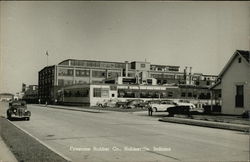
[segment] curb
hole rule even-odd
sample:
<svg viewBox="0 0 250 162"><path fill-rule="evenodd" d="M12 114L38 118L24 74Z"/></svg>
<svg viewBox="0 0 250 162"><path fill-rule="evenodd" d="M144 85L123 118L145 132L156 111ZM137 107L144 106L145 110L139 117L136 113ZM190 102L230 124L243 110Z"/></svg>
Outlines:
<svg viewBox="0 0 250 162"><path fill-rule="evenodd" d="M49 146L42 141L40 140L36 137L31 134L25 130L24 130L20 127L16 125L8 120L6 121L11 124L13 126L25 133L25 134L29 136L42 145L52 152L56 154L66 161L68 162L72 162L72 160L61 153L60 153Z"/></svg>
<svg viewBox="0 0 250 162"><path fill-rule="evenodd" d="M166 117L168 118L163 118L159 119L159 121L164 122L168 122L182 124L198 126L205 127L215 128L222 129L238 131L246 132L250 132L250 126L242 125L238 124L234 124L224 123L208 121L204 121L192 119L180 119L172 117Z"/></svg>

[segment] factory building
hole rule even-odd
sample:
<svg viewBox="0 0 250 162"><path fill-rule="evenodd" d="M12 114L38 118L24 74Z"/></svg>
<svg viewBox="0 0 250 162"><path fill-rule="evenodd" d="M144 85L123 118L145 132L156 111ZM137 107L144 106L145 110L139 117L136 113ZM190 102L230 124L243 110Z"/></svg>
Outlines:
<svg viewBox="0 0 250 162"><path fill-rule="evenodd" d="M173 84L196 85L202 87L208 87L212 85L216 80L217 76L211 75L204 75L200 73L192 73L190 68L185 68L184 71L180 71L180 66L158 65L152 64L149 62L142 62L138 61L128 62L127 61L123 62L93 61L95 60L81 60L69 59L61 62L57 65L47 66L39 71L38 90L38 96L42 103L46 102L53 103L56 99L55 95L61 88L72 85L91 84L96 84L105 83L105 81L123 77L125 82L127 77L128 84L153 84L162 85Z"/></svg>

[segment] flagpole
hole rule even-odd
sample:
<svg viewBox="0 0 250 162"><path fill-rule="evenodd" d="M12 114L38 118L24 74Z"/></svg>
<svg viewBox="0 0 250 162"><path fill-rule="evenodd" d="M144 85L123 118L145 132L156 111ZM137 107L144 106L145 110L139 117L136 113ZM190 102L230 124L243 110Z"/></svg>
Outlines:
<svg viewBox="0 0 250 162"><path fill-rule="evenodd" d="M47 60L47 67L48 65L48 59L49 55L47 50L46 52Z"/></svg>

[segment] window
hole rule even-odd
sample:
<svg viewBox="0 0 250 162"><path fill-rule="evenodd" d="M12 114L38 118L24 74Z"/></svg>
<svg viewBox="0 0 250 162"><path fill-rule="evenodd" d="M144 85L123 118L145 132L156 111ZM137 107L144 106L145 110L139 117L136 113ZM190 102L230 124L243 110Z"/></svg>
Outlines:
<svg viewBox="0 0 250 162"><path fill-rule="evenodd" d="M99 97L106 98L104 97L108 98L109 96L109 89L107 88L94 88L93 98L94 97Z"/></svg>
<svg viewBox="0 0 250 162"><path fill-rule="evenodd" d="M114 72L108 72L108 78L111 78L121 76L121 74L122 73L118 72L112 71Z"/></svg>
<svg viewBox="0 0 250 162"><path fill-rule="evenodd" d="M58 85L60 86L64 86L64 80L62 79L58 79Z"/></svg>
<svg viewBox="0 0 250 162"><path fill-rule="evenodd" d="M242 108L244 107L244 85L236 85L236 90L235 103L235 107Z"/></svg>
<svg viewBox="0 0 250 162"><path fill-rule="evenodd" d="M238 63L241 63L241 57L238 58Z"/></svg>
<svg viewBox="0 0 250 162"><path fill-rule="evenodd" d="M101 78L106 77L106 72L104 71L92 71L92 77Z"/></svg>
<svg viewBox="0 0 250 162"><path fill-rule="evenodd" d="M141 68L145 68L145 64L141 64Z"/></svg>
<svg viewBox="0 0 250 162"><path fill-rule="evenodd" d="M168 92L168 97L173 97L173 92Z"/></svg>
<svg viewBox="0 0 250 162"><path fill-rule="evenodd" d="M101 97L101 88L94 88L94 92L93 97Z"/></svg>
<svg viewBox="0 0 250 162"><path fill-rule="evenodd" d="M181 94L181 97L185 97L186 95L185 91L184 93L183 91Z"/></svg>
<svg viewBox="0 0 250 162"><path fill-rule="evenodd" d="M60 76L73 76L73 69L59 69L58 74Z"/></svg>
<svg viewBox="0 0 250 162"><path fill-rule="evenodd" d="M89 77L89 70L76 70L76 76L78 76L81 77L79 76L85 77Z"/></svg>
<svg viewBox="0 0 250 162"><path fill-rule="evenodd" d="M188 97L192 97L192 93L190 91L188 94Z"/></svg>
<svg viewBox="0 0 250 162"><path fill-rule="evenodd" d="M109 89L107 88L104 89L103 87L101 90L101 97L107 98L108 96L109 98Z"/></svg>

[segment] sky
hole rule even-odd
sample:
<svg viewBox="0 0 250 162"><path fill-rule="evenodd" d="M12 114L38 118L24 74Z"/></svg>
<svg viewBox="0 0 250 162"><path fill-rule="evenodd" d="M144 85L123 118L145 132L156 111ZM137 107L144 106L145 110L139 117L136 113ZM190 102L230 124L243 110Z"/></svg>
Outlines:
<svg viewBox="0 0 250 162"><path fill-rule="evenodd" d="M125 61L147 61L153 64L172 65L180 66L182 70L186 66L191 66L194 72L198 73L218 75L222 68L233 54L236 49L246 50L250 50L250 2L159 2L143 2L139 1L135 2L118 2L54 1L0 1L0 92L6 92L15 93L21 91L21 87L22 83L30 84L38 84L38 72L47 65L46 56L46 50L49 54L49 65L57 64L63 60L68 59L80 59L124 62Z"/></svg>

